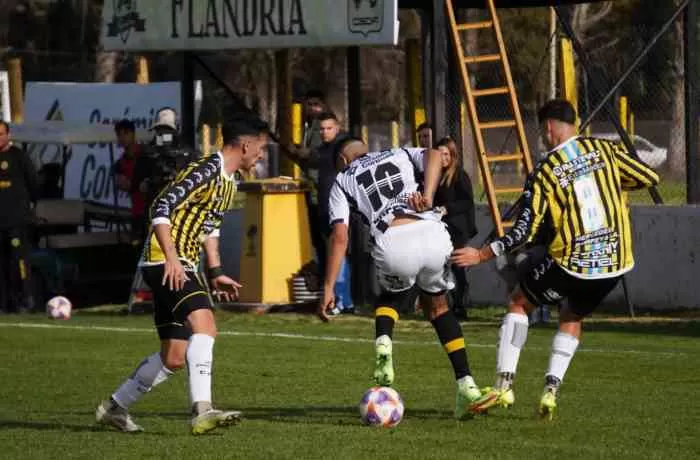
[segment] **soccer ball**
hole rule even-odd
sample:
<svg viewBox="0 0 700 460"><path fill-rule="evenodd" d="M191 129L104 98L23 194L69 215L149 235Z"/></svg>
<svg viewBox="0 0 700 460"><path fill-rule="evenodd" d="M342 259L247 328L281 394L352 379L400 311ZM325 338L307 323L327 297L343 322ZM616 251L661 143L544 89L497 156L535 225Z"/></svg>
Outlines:
<svg viewBox="0 0 700 460"><path fill-rule="evenodd" d="M70 301L65 297L61 296L57 296L52 298L47 302L46 307L47 314L49 318L54 319L58 319L67 320L71 318L72 305Z"/></svg>
<svg viewBox="0 0 700 460"><path fill-rule="evenodd" d="M386 427L393 427L399 424L402 419L404 411L404 404L398 392L391 388L387 387L372 387L363 395L359 406L362 422L367 425Z"/></svg>

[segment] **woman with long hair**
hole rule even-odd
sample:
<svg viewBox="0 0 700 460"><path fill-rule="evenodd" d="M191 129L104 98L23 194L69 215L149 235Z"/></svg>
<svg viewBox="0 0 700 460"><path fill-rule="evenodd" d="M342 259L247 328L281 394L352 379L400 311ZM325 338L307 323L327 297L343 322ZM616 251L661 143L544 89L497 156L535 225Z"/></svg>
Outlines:
<svg viewBox="0 0 700 460"><path fill-rule="evenodd" d="M457 145L453 139L447 137L442 139L436 144L436 148L442 152L442 178L434 198L434 206L444 206L447 212L444 218L455 249L464 247L470 239L476 235L477 231L475 223L475 207L471 180L462 167L461 157L458 152ZM457 284L451 294L451 303L456 316L466 319L466 309L470 304L466 271L453 265L452 270Z"/></svg>

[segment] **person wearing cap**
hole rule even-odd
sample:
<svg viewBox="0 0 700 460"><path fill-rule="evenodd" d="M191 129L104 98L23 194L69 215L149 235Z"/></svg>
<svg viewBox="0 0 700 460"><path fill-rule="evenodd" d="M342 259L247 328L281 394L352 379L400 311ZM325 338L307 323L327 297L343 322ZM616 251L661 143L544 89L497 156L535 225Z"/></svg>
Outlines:
<svg viewBox="0 0 700 460"><path fill-rule="evenodd" d="M549 151L527 178L521 198L524 206L508 233L480 249L468 247L455 250L450 261L459 266L473 266L499 256L514 253L541 237L543 227L549 236L541 259L528 261L526 268L517 270L518 286L510 298L509 309L500 328L495 386L469 407L472 412L482 413L493 407L511 406L515 400L512 386L521 350L526 342L529 324L527 315L539 304L560 305L559 328L552 342L552 349L539 409L541 417L551 420L556 409L559 388L579 344L583 319L594 311L634 265L630 218L624 191L656 186L660 177L648 166L615 143L605 140L578 136L576 130L576 111L567 100L555 99L545 104L538 113L542 138Z"/></svg>
<svg viewBox="0 0 700 460"><path fill-rule="evenodd" d="M198 157L197 152L182 143L178 130L177 113L171 107L164 107L158 111L155 121L149 130L154 133L153 139L146 147L136 162L132 186L137 188L144 196L144 208L148 210L160 191L169 181L173 179L176 173Z"/></svg>

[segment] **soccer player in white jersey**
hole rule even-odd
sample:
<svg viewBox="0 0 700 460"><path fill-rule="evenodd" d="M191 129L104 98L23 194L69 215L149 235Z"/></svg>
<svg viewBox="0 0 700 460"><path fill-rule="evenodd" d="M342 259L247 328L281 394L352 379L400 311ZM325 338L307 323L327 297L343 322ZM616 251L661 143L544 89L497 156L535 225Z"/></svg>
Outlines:
<svg viewBox="0 0 700 460"><path fill-rule="evenodd" d="M382 291L375 306L376 349L376 367L373 378L378 386L391 386L395 380L392 356L392 336L394 325L398 318L397 308L414 283L421 289L421 302L426 316L432 323L452 365L457 383L455 416L459 419L469 417L469 405L482 395L471 376L462 331L458 321L448 306L445 293L453 287L448 262L452 249L450 237L441 219L442 211L432 209L432 198L440 178L441 158L439 151L401 148L370 153L362 141L350 139L339 145L338 167L340 171L331 190L329 204L332 230L322 302L319 306L319 315L327 321L326 313L334 304L333 289L348 243L348 227L351 208L360 213L369 225L372 238L372 255L375 262ZM425 194L418 193L418 174L425 172Z"/></svg>

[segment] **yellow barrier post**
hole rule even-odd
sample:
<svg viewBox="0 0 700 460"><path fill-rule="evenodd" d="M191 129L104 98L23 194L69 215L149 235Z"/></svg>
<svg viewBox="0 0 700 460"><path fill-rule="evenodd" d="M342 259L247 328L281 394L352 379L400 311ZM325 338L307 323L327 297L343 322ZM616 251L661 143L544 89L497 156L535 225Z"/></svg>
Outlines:
<svg viewBox="0 0 700 460"><path fill-rule="evenodd" d="M622 128L626 131L628 131L628 102L627 97L621 96L619 99L619 117Z"/></svg>
<svg viewBox="0 0 700 460"><path fill-rule="evenodd" d="M361 137L363 142L368 145L368 129L367 125L362 125L361 130Z"/></svg>
<svg viewBox="0 0 700 460"><path fill-rule="evenodd" d="M391 132L391 144L392 148L398 148L400 143L399 136L399 123L395 121L390 122Z"/></svg>

